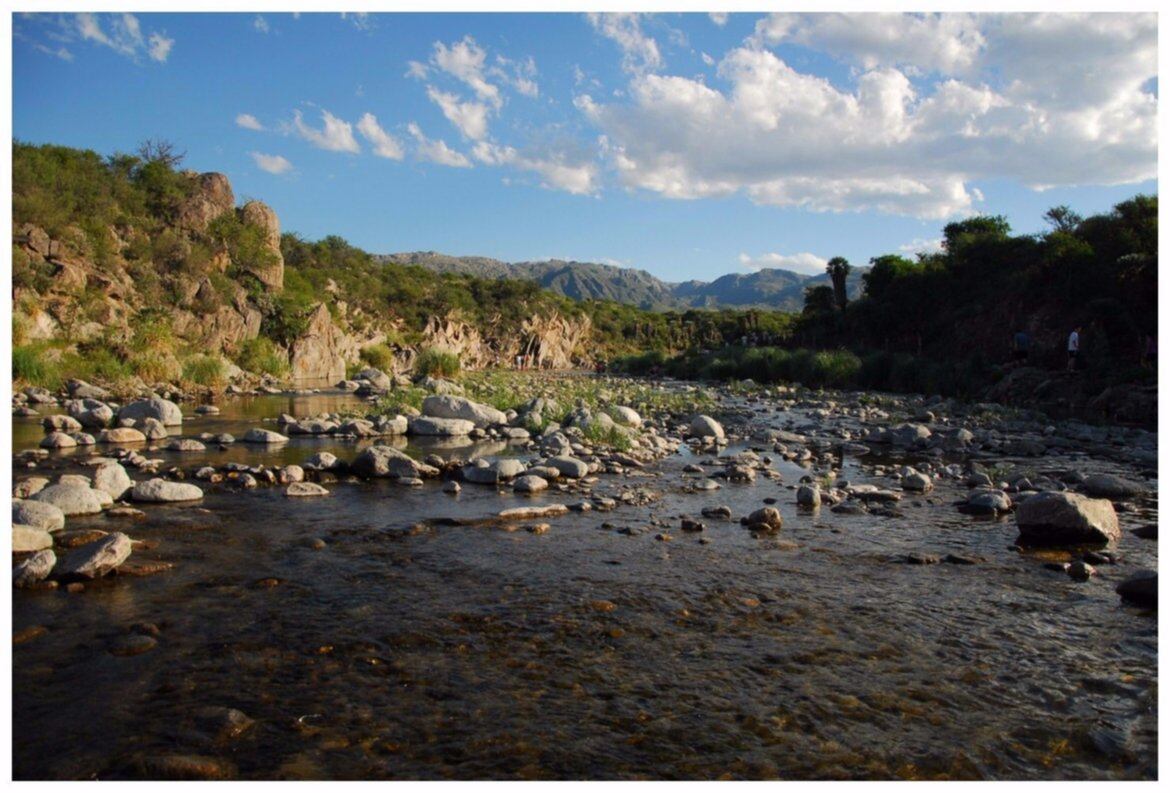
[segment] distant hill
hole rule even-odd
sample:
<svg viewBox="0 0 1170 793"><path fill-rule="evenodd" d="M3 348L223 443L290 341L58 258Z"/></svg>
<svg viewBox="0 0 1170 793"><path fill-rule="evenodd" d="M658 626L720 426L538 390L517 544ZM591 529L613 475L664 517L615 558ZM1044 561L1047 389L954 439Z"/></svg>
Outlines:
<svg viewBox="0 0 1170 793"><path fill-rule="evenodd" d="M780 269L763 269L756 272L727 274L711 282L694 280L680 283L662 281L646 271L597 263L555 260L513 263L477 256L457 257L429 251L387 254L374 258L402 265L417 265L438 273L452 273L491 278L522 278L536 281L543 287L574 299L608 300L652 310L684 310L690 308L757 308L799 312L803 307L805 287L829 283L827 274L811 276ZM850 273L849 290L851 298L859 297L861 289L860 268Z"/></svg>

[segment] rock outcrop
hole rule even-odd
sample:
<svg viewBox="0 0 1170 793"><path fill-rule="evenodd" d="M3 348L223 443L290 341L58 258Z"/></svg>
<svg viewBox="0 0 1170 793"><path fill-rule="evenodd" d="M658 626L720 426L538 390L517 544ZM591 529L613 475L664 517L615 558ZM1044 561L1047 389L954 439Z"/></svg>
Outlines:
<svg viewBox="0 0 1170 793"><path fill-rule="evenodd" d="M344 334L334 323L326 305L322 302L312 311L305 333L293 342L290 351L290 366L293 379L303 381L318 380L333 383L345 377L346 361L343 353L344 345Z"/></svg>
<svg viewBox="0 0 1170 793"><path fill-rule="evenodd" d="M261 201L252 200L246 203L239 211L240 218L246 224L258 227L264 231L266 245L267 261L241 261L236 264L254 275L266 286L276 291L283 289L284 262L280 247L280 223L275 211Z"/></svg>
<svg viewBox="0 0 1170 793"><path fill-rule="evenodd" d="M207 230L211 222L221 215L234 209L235 203L234 194L227 176L221 173L191 174L192 186L192 193L179 207L177 219L178 225L185 230L202 233Z"/></svg>

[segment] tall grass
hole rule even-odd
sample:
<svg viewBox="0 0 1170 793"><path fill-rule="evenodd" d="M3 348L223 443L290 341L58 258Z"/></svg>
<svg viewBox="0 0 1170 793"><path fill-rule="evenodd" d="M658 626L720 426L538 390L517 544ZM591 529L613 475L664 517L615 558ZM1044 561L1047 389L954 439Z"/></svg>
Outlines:
<svg viewBox="0 0 1170 793"><path fill-rule="evenodd" d="M362 361L370 366L384 371L388 371L393 369L395 358L393 351L385 344L373 344L362 348L359 355Z"/></svg>
<svg viewBox="0 0 1170 793"><path fill-rule="evenodd" d="M414 364L415 373L420 376L429 376L447 378L457 375L461 368L460 360L457 354L434 348L429 348L419 353Z"/></svg>
<svg viewBox="0 0 1170 793"><path fill-rule="evenodd" d="M196 355L186 360L183 365L183 380L202 386L217 388L227 384L227 366L221 357L210 355Z"/></svg>
<svg viewBox="0 0 1170 793"><path fill-rule="evenodd" d="M280 352L271 340L263 335L243 342L235 358L235 362L241 369L257 374L266 374L276 377L283 377L288 373L289 369L288 361Z"/></svg>

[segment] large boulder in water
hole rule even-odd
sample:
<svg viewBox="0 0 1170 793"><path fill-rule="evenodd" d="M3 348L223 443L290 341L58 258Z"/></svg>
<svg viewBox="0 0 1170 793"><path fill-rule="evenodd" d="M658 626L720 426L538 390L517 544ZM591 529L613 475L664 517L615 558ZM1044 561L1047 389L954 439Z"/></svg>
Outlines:
<svg viewBox="0 0 1170 793"><path fill-rule="evenodd" d="M1145 492L1145 488L1142 484L1124 479L1118 476L1110 474L1095 474L1086 478L1082 487L1086 494L1095 497L1114 499L1131 497Z"/></svg>
<svg viewBox="0 0 1170 793"><path fill-rule="evenodd" d="M125 533L115 532L98 540L79 547L70 553L57 564L56 569L58 576L66 578L83 578L92 579L101 577L114 570L130 556L132 548L132 541Z"/></svg>
<svg viewBox="0 0 1170 793"><path fill-rule="evenodd" d="M711 417L704 415L697 415L692 419L689 429L689 434L694 437L704 438L707 437L713 437L720 442L725 439L725 435L722 425Z"/></svg>
<svg viewBox="0 0 1170 793"><path fill-rule="evenodd" d="M437 476L439 472L436 468L419 462L402 452L389 446L375 445L361 452L351 464L351 470L360 477L378 477L413 478L425 476Z"/></svg>
<svg viewBox="0 0 1170 793"><path fill-rule="evenodd" d="M94 471L93 478L93 487L108 494L114 500L120 499L125 492L133 486L133 482L122 465L114 461L108 461L97 466Z"/></svg>
<svg viewBox="0 0 1170 793"><path fill-rule="evenodd" d="M420 416L409 419L409 433L414 435L437 436L447 437L469 435L475 428L475 424L469 420L463 419Z"/></svg>
<svg viewBox="0 0 1170 793"><path fill-rule="evenodd" d="M119 410L117 416L118 420L129 419L134 420L137 424L147 418L153 418L158 420L165 426L178 426L182 424L182 414L180 408L174 402L158 397L129 402Z"/></svg>
<svg viewBox="0 0 1170 793"><path fill-rule="evenodd" d="M1076 493L1045 491L1018 502L1016 518L1020 533L1020 543L1027 545L1053 546L1093 544L1105 544L1116 541L1120 536L1118 518L1111 502L1105 499L1092 499Z"/></svg>
<svg viewBox="0 0 1170 793"><path fill-rule="evenodd" d="M474 402L464 397L449 395L431 395L424 399L420 410L423 416L451 419L462 419L470 421L477 427L484 428L489 426L507 423L507 417L503 412L493 407Z"/></svg>
<svg viewBox="0 0 1170 793"><path fill-rule="evenodd" d="M171 482L157 477L149 480L136 483L131 491L131 497L134 501L147 502L180 502L197 500L203 498L203 490L194 484L179 482Z"/></svg>
<svg viewBox="0 0 1170 793"><path fill-rule="evenodd" d="M334 323L327 306L321 302L311 313L304 333L292 342L290 349L290 365L293 380L317 380L335 382L345 377L346 361L344 353L345 335Z"/></svg>
<svg viewBox="0 0 1170 793"><path fill-rule="evenodd" d="M13 585L19 587L27 586L44 580L52 571L58 559L55 554L50 548L36 552L13 568Z"/></svg>
<svg viewBox="0 0 1170 793"><path fill-rule="evenodd" d="M1150 608L1157 609L1157 571L1142 571L1118 585L1116 591L1126 601Z"/></svg>
<svg viewBox="0 0 1170 793"><path fill-rule="evenodd" d="M66 516L96 514L101 512L103 499L96 491L86 485L71 483L58 483L47 487L35 494L32 499L36 501L51 504L59 509Z"/></svg>
<svg viewBox="0 0 1170 793"><path fill-rule="evenodd" d="M13 502L11 516L13 524L20 524L51 532L63 529L65 525L65 514L60 508L51 503L32 500L17 500Z"/></svg>

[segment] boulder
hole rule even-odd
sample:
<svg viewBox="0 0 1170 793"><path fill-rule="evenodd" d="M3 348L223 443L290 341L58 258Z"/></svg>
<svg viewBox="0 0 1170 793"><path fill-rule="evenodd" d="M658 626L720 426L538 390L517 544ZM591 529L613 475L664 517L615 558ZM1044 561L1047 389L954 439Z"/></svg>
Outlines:
<svg viewBox="0 0 1170 793"><path fill-rule="evenodd" d="M575 479L581 479L588 475L589 471L589 465L582 460L569 456L556 456L548 458L545 462L545 465L554 468L564 477Z"/></svg>
<svg viewBox="0 0 1170 793"><path fill-rule="evenodd" d="M475 424L468 419L427 417L420 416L409 419L409 434L429 436L460 436L470 434L475 428Z"/></svg>
<svg viewBox="0 0 1170 793"><path fill-rule="evenodd" d="M200 233L205 232L213 220L234 209L235 199L228 177L221 173L209 172L191 176L191 188L187 197L179 206L176 219L179 226L188 230Z"/></svg>
<svg viewBox="0 0 1170 793"><path fill-rule="evenodd" d="M38 445L42 448L53 449L75 448L78 444L77 440L64 432L54 431L45 436Z"/></svg>
<svg viewBox="0 0 1170 793"><path fill-rule="evenodd" d="M108 399L111 395L106 389L93 385L83 380L77 379L71 379L66 384L66 390L71 397L77 399L86 399L103 400Z"/></svg>
<svg viewBox="0 0 1170 793"><path fill-rule="evenodd" d="M14 523L12 527L12 552L32 552L53 547L53 539L49 531L26 525Z"/></svg>
<svg viewBox="0 0 1170 793"><path fill-rule="evenodd" d="M13 585L19 587L25 587L43 581L52 571L57 561L55 553L50 549L38 551L15 566L13 570Z"/></svg>
<svg viewBox="0 0 1170 793"><path fill-rule="evenodd" d="M147 439L141 431L131 427L116 427L103 430L97 438L100 443L120 444L137 443L145 443Z"/></svg>
<svg viewBox="0 0 1170 793"><path fill-rule="evenodd" d="M711 417L704 415L697 415L692 420L689 427L689 436L703 438L712 437L719 441L725 440L725 434L722 425Z"/></svg>
<svg viewBox="0 0 1170 793"><path fill-rule="evenodd" d="M142 420L139 424L140 430L148 440L158 440L166 438L168 435L165 425L159 420L153 417L149 417Z"/></svg>
<svg viewBox="0 0 1170 793"><path fill-rule="evenodd" d="M351 464L351 468L356 475L364 477L378 477L413 478L425 476L437 476L439 472L437 468L421 463L402 452L389 446L376 445L362 451Z"/></svg>
<svg viewBox="0 0 1170 793"><path fill-rule="evenodd" d="M1006 493L1000 490L985 490L971 494L966 503L962 505L961 510L966 513L976 515L991 515L1011 512L1012 501Z"/></svg>
<svg viewBox="0 0 1170 793"><path fill-rule="evenodd" d="M468 465L463 467L463 476L466 481L481 484L493 484L512 479L524 473L526 466L518 460L513 458L505 458L494 462L480 465Z"/></svg>
<svg viewBox="0 0 1170 793"><path fill-rule="evenodd" d="M1111 502L1105 499L1091 499L1077 493L1045 491L1030 497L1019 503L1016 513L1021 543L1029 545L1057 545L1105 544L1116 541L1121 535L1116 513Z"/></svg>
<svg viewBox="0 0 1170 793"><path fill-rule="evenodd" d="M111 461L100 464L94 471L93 478L93 488L105 492L114 500L121 498L124 493L132 487L133 483L123 466L116 462Z"/></svg>
<svg viewBox="0 0 1170 793"><path fill-rule="evenodd" d="M371 367L361 370L355 377L356 380L360 380L365 382L377 389L382 390L388 390L393 386L393 382L390 376L381 370L376 368Z"/></svg>
<svg viewBox="0 0 1170 793"><path fill-rule="evenodd" d="M916 471L914 471L903 477L901 482L903 490L914 492L926 492L933 489L934 485L932 479L928 476Z"/></svg>
<svg viewBox="0 0 1170 793"><path fill-rule="evenodd" d="M204 494L201 488L194 484L170 481L159 478L152 479L136 483L131 490L131 497L134 501L149 502L181 502L202 499Z"/></svg>
<svg viewBox="0 0 1170 793"><path fill-rule="evenodd" d="M764 507L753 512L746 517L746 524L751 531L762 531L773 532L782 529L782 518L778 510L773 507Z"/></svg>
<svg viewBox="0 0 1170 793"><path fill-rule="evenodd" d="M175 438L168 442L165 447L166 450L176 452L202 452L206 451L205 445L199 441L189 438L184 439L180 438Z"/></svg>
<svg viewBox="0 0 1170 793"><path fill-rule="evenodd" d="M50 480L48 478L39 476L34 476L23 480L15 484L13 490L13 497L20 499L29 498L49 484Z"/></svg>
<svg viewBox="0 0 1170 793"><path fill-rule="evenodd" d="M507 417L503 412L495 408L475 402L460 396L436 394L426 397L422 404L421 411L424 416L451 419L462 419L470 421L477 427L484 428L489 426L507 423Z"/></svg>
<svg viewBox="0 0 1170 793"><path fill-rule="evenodd" d="M255 444L271 444L284 443L288 441L288 437L274 431L260 428L254 428L248 430L243 438L243 442Z"/></svg>
<svg viewBox="0 0 1170 793"><path fill-rule="evenodd" d="M381 417L375 426L382 434L391 435L403 435L407 433L409 429L409 422L406 416L400 415L396 415L393 417Z"/></svg>
<svg viewBox="0 0 1170 793"><path fill-rule="evenodd" d="M178 426L182 424L182 414L180 408L172 401L158 397L134 401L122 406L116 415L119 421L130 419L137 423L149 418L157 419L165 426Z"/></svg>
<svg viewBox="0 0 1170 793"><path fill-rule="evenodd" d="M13 501L12 510L12 522L51 532L63 529L65 525L65 513L58 507L52 503L30 500L18 501Z"/></svg>
<svg viewBox="0 0 1170 793"><path fill-rule="evenodd" d="M55 431L67 433L78 432L83 429L81 424L75 417L68 415L51 415L42 419L41 423L46 432L51 432Z"/></svg>
<svg viewBox="0 0 1170 793"><path fill-rule="evenodd" d="M635 428L641 427L642 423L642 418L636 411L627 406L615 406L610 409L611 417L618 423L624 426Z"/></svg>
<svg viewBox="0 0 1170 793"><path fill-rule="evenodd" d="M541 477L534 475L524 475L515 480L513 487L515 492L532 494L546 490L549 486L548 481Z"/></svg>
<svg viewBox="0 0 1170 793"><path fill-rule="evenodd" d="M886 442L902 448L913 448L925 445L932 433L929 428L920 424L904 423L891 428L881 435L881 439Z"/></svg>
<svg viewBox="0 0 1170 793"><path fill-rule="evenodd" d="M1119 584L1116 589L1117 593L1125 600L1149 608L1156 609L1158 605L1157 586L1157 571L1142 571Z"/></svg>
<svg viewBox="0 0 1170 793"><path fill-rule="evenodd" d="M1146 488L1142 484L1124 479L1118 476L1109 474L1095 474L1086 478L1082 486L1083 491L1091 496L1112 499L1128 498L1145 492Z"/></svg>
<svg viewBox="0 0 1170 793"><path fill-rule="evenodd" d="M796 500L797 504L804 507L813 508L821 506L822 500L820 490L816 486L808 485L802 485L797 489L796 496Z"/></svg>
<svg viewBox="0 0 1170 793"><path fill-rule="evenodd" d="M299 481L290 483L285 490L285 496L290 497L305 497L326 496L330 495L330 491L318 484L310 482Z"/></svg>
<svg viewBox="0 0 1170 793"><path fill-rule="evenodd" d="M128 559L132 550L132 540L124 533L114 532L102 538L74 549L56 564L56 572L59 577L92 579L101 577L114 570Z"/></svg>
<svg viewBox="0 0 1170 793"><path fill-rule="evenodd" d="M96 514L102 511L102 498L89 486L72 483L58 483L45 488L31 498L35 501L51 504L59 509L66 517L80 515Z"/></svg>

